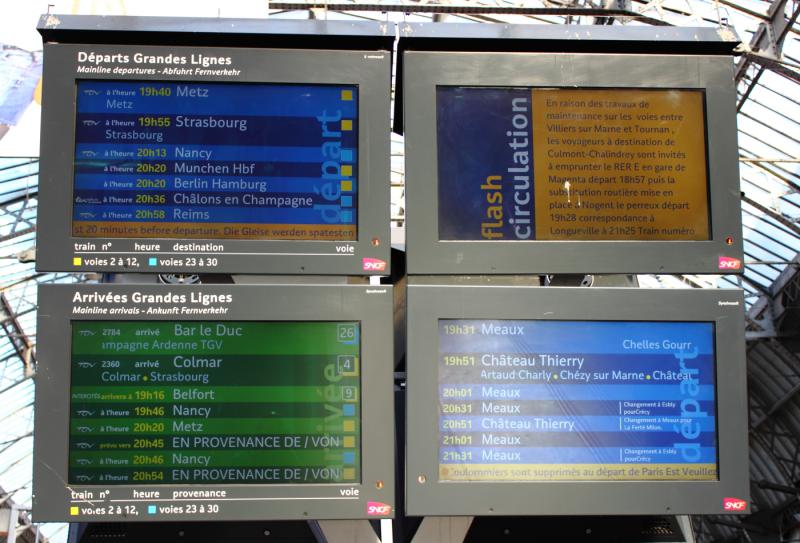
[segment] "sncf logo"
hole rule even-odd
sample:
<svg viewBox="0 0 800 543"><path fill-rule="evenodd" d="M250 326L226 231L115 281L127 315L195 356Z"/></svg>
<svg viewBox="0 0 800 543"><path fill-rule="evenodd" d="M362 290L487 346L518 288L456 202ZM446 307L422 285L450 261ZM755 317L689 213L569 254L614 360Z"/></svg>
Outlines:
<svg viewBox="0 0 800 543"><path fill-rule="evenodd" d="M723 270L737 270L741 268L741 260L739 259L724 256L720 256L718 262L718 269Z"/></svg>
<svg viewBox="0 0 800 543"><path fill-rule="evenodd" d="M362 269L365 271L383 271L386 269L387 263L383 260L372 258L362 258Z"/></svg>
<svg viewBox="0 0 800 543"><path fill-rule="evenodd" d="M392 510L392 506L390 505L379 502L374 502L370 501L367 505L367 514L370 516L383 516L390 515Z"/></svg>
<svg viewBox="0 0 800 543"><path fill-rule="evenodd" d="M747 501L736 498L725 497L723 500L723 507L725 511L743 511L746 509Z"/></svg>

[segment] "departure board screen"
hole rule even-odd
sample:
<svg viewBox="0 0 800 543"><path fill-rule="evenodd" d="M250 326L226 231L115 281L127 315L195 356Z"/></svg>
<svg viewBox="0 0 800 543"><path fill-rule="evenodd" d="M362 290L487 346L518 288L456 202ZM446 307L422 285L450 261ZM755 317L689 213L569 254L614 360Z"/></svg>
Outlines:
<svg viewBox="0 0 800 543"><path fill-rule="evenodd" d="M73 321L72 336L68 483L81 485L184 484L275 484L356 483L360 481L361 448L360 395L360 323L352 322L132 321Z"/></svg>
<svg viewBox="0 0 800 543"><path fill-rule="evenodd" d="M517 320L439 320L439 480L444 481L628 481L651 480L679 481L718 480L714 328L711 322L555 321Z"/></svg>
<svg viewBox="0 0 800 543"><path fill-rule="evenodd" d="M439 86L437 90L438 218L440 240L522 241L545 240L685 241L711 239L706 148L705 94L702 90L649 89L635 88L614 89Z"/></svg>
<svg viewBox="0 0 800 543"><path fill-rule="evenodd" d="M353 85L297 85L281 84L81 80L77 82L72 230L75 237L348 241L357 239L358 87Z"/></svg>

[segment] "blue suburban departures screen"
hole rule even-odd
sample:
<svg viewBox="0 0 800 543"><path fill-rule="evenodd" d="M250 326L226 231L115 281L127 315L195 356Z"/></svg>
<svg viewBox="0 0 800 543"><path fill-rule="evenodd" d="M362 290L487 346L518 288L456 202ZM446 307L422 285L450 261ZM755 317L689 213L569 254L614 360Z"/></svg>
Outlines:
<svg viewBox="0 0 800 543"><path fill-rule="evenodd" d="M358 90L356 86L330 85L246 84L193 82L169 83L146 81L86 81L77 82L77 101L72 230L76 237L317 240L336 241L356 239L357 227Z"/></svg>
<svg viewBox="0 0 800 543"><path fill-rule="evenodd" d="M508 320L439 320L439 479L445 481L650 480L717 480L717 455L714 323L693 322L560 321Z"/></svg>

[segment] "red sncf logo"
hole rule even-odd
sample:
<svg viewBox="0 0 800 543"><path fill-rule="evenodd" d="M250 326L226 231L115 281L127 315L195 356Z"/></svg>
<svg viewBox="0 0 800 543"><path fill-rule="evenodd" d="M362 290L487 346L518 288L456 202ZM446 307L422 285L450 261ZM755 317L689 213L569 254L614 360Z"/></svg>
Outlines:
<svg viewBox="0 0 800 543"><path fill-rule="evenodd" d="M725 511L743 511L746 509L747 501L736 498L727 497L723 499L723 507Z"/></svg>
<svg viewBox="0 0 800 543"><path fill-rule="evenodd" d="M386 269L387 263L383 260L372 258L362 258L362 269L365 271L383 271Z"/></svg>
<svg viewBox="0 0 800 543"><path fill-rule="evenodd" d="M718 269L723 270L737 270L741 268L741 260L739 259L724 256L720 256L718 262Z"/></svg>
<svg viewBox="0 0 800 543"><path fill-rule="evenodd" d="M371 516L385 516L390 514L392 510L392 506L384 503L378 502L374 502L370 501L367 505L367 514Z"/></svg>

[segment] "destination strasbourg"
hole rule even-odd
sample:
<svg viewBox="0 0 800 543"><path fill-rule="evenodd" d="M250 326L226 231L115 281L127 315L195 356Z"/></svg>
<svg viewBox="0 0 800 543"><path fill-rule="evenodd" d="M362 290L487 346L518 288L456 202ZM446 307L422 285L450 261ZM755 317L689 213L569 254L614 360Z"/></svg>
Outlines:
<svg viewBox="0 0 800 543"><path fill-rule="evenodd" d="M79 81L77 87L72 232L75 237L107 237L203 239L279 239L340 241L357 239L357 185L358 99L356 86L129 81Z"/></svg>
<svg viewBox="0 0 800 543"><path fill-rule="evenodd" d="M360 418L359 323L351 322L74 321L72 330L71 393L68 483L74 485L352 483L360 480Z"/></svg>

